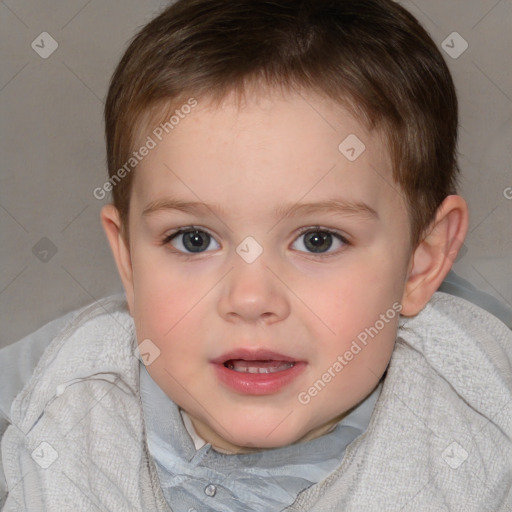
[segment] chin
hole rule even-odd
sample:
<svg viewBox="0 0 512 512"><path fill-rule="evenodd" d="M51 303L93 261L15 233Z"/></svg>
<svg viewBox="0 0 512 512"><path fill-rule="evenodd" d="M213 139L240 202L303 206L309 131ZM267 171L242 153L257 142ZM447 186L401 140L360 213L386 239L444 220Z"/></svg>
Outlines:
<svg viewBox="0 0 512 512"><path fill-rule="evenodd" d="M287 424L286 417L275 421L257 425L253 423L248 425L241 425L236 429L230 428L230 437L224 439L231 444L242 448L251 449L272 449L290 445L296 442L308 433L301 430L295 431L291 425Z"/></svg>

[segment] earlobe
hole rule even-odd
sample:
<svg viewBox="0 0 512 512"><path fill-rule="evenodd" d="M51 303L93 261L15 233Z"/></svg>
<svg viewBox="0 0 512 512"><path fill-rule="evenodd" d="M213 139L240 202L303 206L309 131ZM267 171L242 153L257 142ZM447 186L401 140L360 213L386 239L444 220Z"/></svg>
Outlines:
<svg viewBox="0 0 512 512"><path fill-rule="evenodd" d="M111 203L103 207L101 211L101 222L111 248L116 265L124 287L130 313L133 313L133 278L130 251L123 233L122 224L118 211Z"/></svg>
<svg viewBox="0 0 512 512"><path fill-rule="evenodd" d="M469 220L467 204L462 197L455 195L449 195L438 208L435 218L424 237L414 251L411 258L409 271L402 301L402 316L413 316L420 312L430 299L434 293L439 287L452 266L466 236Z"/></svg>

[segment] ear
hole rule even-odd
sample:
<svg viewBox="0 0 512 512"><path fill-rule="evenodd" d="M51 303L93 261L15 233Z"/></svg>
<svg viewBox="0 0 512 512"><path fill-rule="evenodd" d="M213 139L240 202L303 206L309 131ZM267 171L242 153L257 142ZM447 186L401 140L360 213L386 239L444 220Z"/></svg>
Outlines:
<svg viewBox="0 0 512 512"><path fill-rule="evenodd" d="M118 210L111 204L106 204L101 211L101 221L112 251L116 265L124 287L130 313L132 314L133 310L133 301L134 297L133 282L133 277L130 253L123 231L122 225Z"/></svg>
<svg viewBox="0 0 512 512"><path fill-rule="evenodd" d="M409 271L402 301L402 309L401 314L405 316L413 316L420 312L440 285L452 266L465 238L468 229L469 219L467 204L462 197L455 195L449 195L438 208L435 218L429 228L426 235L414 250L411 258Z"/></svg>

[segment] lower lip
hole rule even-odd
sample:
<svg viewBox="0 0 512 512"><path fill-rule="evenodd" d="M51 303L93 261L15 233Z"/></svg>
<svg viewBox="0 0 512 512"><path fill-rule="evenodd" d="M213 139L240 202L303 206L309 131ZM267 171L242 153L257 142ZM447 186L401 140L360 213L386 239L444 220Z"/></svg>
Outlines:
<svg viewBox="0 0 512 512"><path fill-rule="evenodd" d="M280 371L272 373L251 373L239 372L230 369L221 364L214 364L219 380L233 390L239 393L249 395L267 395L275 393L279 391L289 384L305 369L306 363L297 361L293 367Z"/></svg>

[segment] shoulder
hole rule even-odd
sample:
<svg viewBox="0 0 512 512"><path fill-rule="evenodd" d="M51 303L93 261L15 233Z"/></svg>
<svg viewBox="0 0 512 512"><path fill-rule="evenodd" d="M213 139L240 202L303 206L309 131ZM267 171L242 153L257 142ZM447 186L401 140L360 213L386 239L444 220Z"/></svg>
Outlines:
<svg viewBox="0 0 512 512"><path fill-rule="evenodd" d="M124 345L130 347L129 341L132 334L131 319L127 311L124 296L113 296L98 301L93 304L67 314L47 324L28 336L0 350L0 437L3 441L4 435L10 424L23 420L36 421L38 416L47 403L51 393L55 394L57 382L66 382L66 369L69 375L92 373L95 361L100 361L102 348L108 354L109 341L112 337L124 340ZM4 447L2 443L2 454L0 465L0 510L7 494L7 490L3 467ZM110 342L110 346L115 352L119 347ZM53 377L57 377L57 381L53 381ZM125 335L119 336L119 331Z"/></svg>
<svg viewBox="0 0 512 512"><path fill-rule="evenodd" d="M50 343L72 320L80 311L76 310L69 313L48 323L29 335L18 341L0 349L0 420L9 418L10 406L14 398L21 390L32 374L40 358Z"/></svg>
<svg viewBox="0 0 512 512"><path fill-rule="evenodd" d="M53 504L50 508L61 511L72 495L80 501L80 496L75 487L62 482L62 471L73 480L90 482L92 488L105 490L105 496L121 495L123 500L119 510L126 504L126 498L139 485L141 462L146 458L143 418L138 383L140 362L135 352L136 341L133 323L124 301L115 297L102 300L78 312L59 332L44 351L28 381L12 403L10 423L2 438L2 463L9 486L9 497L13 502L20 501L21 496L29 495L34 498L32 509L42 509L36 489L46 489L45 496ZM14 485L28 471L32 476L20 486ZM83 453L95 461L94 465L83 464ZM60 494L65 487L71 493L63 498ZM0 480L0 495L7 490ZM34 457L43 457L44 466ZM127 470L119 474L121 466Z"/></svg>
<svg viewBox="0 0 512 512"><path fill-rule="evenodd" d="M396 358L395 365L403 369L410 364L429 378L429 386L437 386L454 402L463 403L512 437L512 331L502 322L487 311L463 299L437 291L422 312L413 318L403 320L399 329L397 345L394 355ZM504 415L505 411L511 412L508 420Z"/></svg>
<svg viewBox="0 0 512 512"><path fill-rule="evenodd" d="M472 303L489 312L493 315L498 318L512 330L512 307L490 295L478 289L468 281L462 278L454 272L450 271L443 282L438 291L462 298Z"/></svg>
<svg viewBox="0 0 512 512"><path fill-rule="evenodd" d="M504 322L492 313L476 304L463 298L442 292L436 292L422 311L413 318L403 318L400 325L399 332L405 335L406 339L426 353L448 350L454 350L458 347L467 350L486 349L493 354L496 350L502 352L502 358L512 361L512 332ZM435 343L435 340L444 340L443 344Z"/></svg>
<svg viewBox="0 0 512 512"><path fill-rule="evenodd" d="M65 379L97 371L103 363L103 367L116 368L116 362L122 360L121 355L131 353L130 341L133 337L133 322L127 310L124 296L113 296L98 300L92 304L49 323L31 335L0 351L1 359L0 369L5 370L0 373L0 404L4 417L11 421L16 397L20 406L20 395L30 390L30 395L44 399L39 393L46 388L48 393L52 387Z"/></svg>

